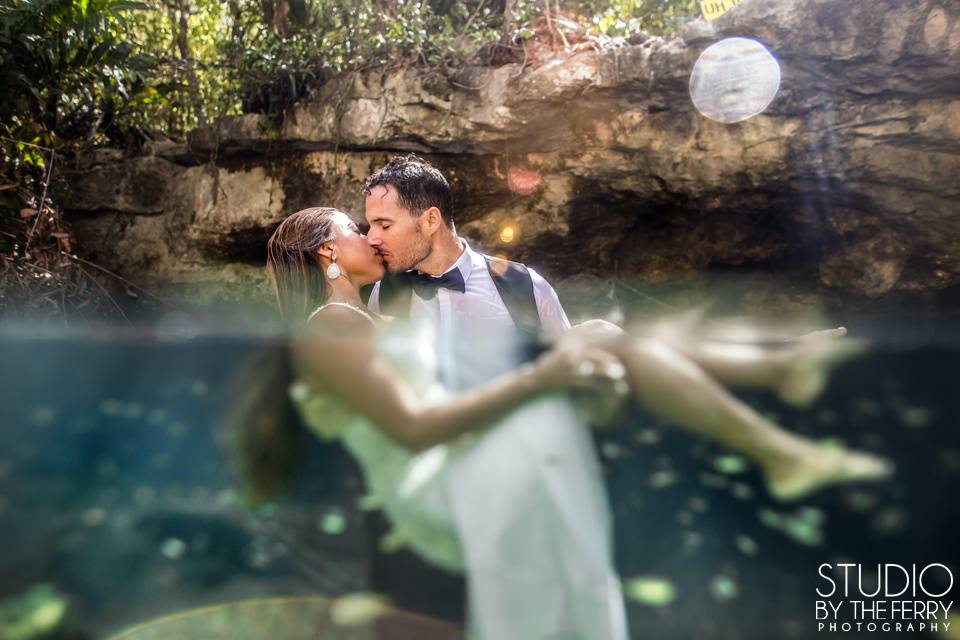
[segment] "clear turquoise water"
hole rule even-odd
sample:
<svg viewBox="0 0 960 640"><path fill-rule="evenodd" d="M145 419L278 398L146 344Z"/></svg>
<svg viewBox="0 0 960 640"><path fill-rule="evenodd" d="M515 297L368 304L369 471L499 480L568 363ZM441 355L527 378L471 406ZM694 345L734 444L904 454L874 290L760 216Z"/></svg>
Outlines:
<svg viewBox="0 0 960 640"><path fill-rule="evenodd" d="M8 337L3 338L0 450L0 597L20 593L37 583L51 583L69 599L79 637L95 637L162 614L248 597L316 593L335 595L363 588L365 544L357 502L363 491L355 465L338 446L310 440L306 469L293 495L277 509L252 512L239 507L227 449L214 428L229 400L226 383L257 340L206 336L182 341ZM761 393L745 397L789 428L816 437L837 436L846 444L884 453L897 463L897 479L882 485L827 490L797 504L783 505L768 499L753 466L636 411L631 419L638 428L597 435L616 518L617 564L628 588L631 625L636 638L751 638L816 636L813 612L818 565L823 562L944 563L960 569L956 527L960 520L960 437L956 374L960 352L945 342L881 342L871 355L837 369L825 397L809 411L791 411Z"/></svg>

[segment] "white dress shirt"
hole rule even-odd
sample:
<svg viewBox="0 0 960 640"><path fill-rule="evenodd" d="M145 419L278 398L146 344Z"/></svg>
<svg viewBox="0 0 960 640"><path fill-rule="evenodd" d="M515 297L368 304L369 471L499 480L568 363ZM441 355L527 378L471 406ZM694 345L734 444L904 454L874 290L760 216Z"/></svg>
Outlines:
<svg viewBox="0 0 960 640"><path fill-rule="evenodd" d="M464 249L457 261L446 272L459 270L465 285L464 293L440 287L433 299L427 301L411 291L410 322L414 327L432 332L437 350L440 379L447 389L462 390L480 385L520 364L519 343L515 325L488 270L484 256L470 248L467 242L461 238ZM533 283L534 296L544 332L552 342L571 326L553 287L534 270L527 267ZM376 283L367 304L375 313L380 311L379 298L380 284Z"/></svg>

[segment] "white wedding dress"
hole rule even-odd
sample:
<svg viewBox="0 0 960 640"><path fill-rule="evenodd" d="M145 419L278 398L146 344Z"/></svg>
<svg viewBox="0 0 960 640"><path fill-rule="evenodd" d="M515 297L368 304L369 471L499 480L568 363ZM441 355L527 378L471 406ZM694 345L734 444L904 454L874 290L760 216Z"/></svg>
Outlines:
<svg viewBox="0 0 960 640"><path fill-rule="evenodd" d="M449 571L464 573L463 557L449 499L446 475L451 447L446 445L435 446L421 453L414 453L395 442L363 416L348 408L332 396L309 391L304 384L296 381L289 392L308 427L318 436L327 440L340 439L362 468L368 494L364 499L364 504L383 509L393 528L380 543L389 548L407 544L429 562ZM395 330L383 331L378 341L378 349L417 392L421 402L442 401L445 395L442 389L435 381L435 361L430 350L418 336ZM352 309L372 322L364 311L349 305L342 305Z"/></svg>
<svg viewBox="0 0 960 640"><path fill-rule="evenodd" d="M565 399L548 397L527 403L490 430L415 454L397 444L365 418L349 410L332 397L310 392L299 382L290 391L307 425L323 439L339 438L361 466L372 501L383 509L394 528L387 545L406 544L428 561L444 569L468 574L468 635L473 640L623 640L628 637L620 585L611 558L611 519L591 440ZM427 403L442 401L447 394L436 382L436 361L430 341L388 328L378 342L381 351Z"/></svg>

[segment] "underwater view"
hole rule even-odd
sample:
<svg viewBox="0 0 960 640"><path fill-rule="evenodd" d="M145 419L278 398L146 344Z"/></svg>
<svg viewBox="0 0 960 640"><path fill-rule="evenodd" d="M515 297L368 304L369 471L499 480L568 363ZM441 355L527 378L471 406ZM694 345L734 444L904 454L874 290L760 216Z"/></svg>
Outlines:
<svg viewBox="0 0 960 640"><path fill-rule="evenodd" d="M304 464L289 495L261 507L246 507L229 436L219 425L238 391L231 381L252 353L277 339L266 336L168 333L144 326L140 331L107 335L7 332L3 337L2 498L0 502L0 592L20 595L3 601L3 638L201 638L205 637L368 638L374 618L396 631L384 637L460 637L452 626L423 614L392 610L387 617L378 601L366 599L369 553L364 534L364 485L356 463L340 444L305 437ZM806 638L818 635L813 613L820 564L860 563L866 592L876 589L878 563L958 565L955 528L960 520L960 441L957 404L958 326L905 330L895 339L884 339L891 326L858 319L864 333L874 332L869 352L833 370L826 393L809 409L791 409L768 394L748 393L743 398L791 431L882 454L896 465L892 481L829 487L793 503L771 498L751 461L634 408L618 427L594 432L614 516L616 568L622 578L633 638ZM932 571L925 588L937 593L950 586ZM909 637L934 637L919 629Z"/></svg>

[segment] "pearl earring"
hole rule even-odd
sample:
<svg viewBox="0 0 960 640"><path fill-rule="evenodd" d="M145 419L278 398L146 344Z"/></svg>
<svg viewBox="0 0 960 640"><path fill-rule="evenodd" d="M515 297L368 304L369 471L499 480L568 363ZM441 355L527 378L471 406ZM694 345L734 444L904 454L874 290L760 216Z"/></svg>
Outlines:
<svg viewBox="0 0 960 640"><path fill-rule="evenodd" d="M342 275L342 270L336 262L336 258L333 256L333 260L327 268L326 270L326 274L329 279L332 280L336 279Z"/></svg>

